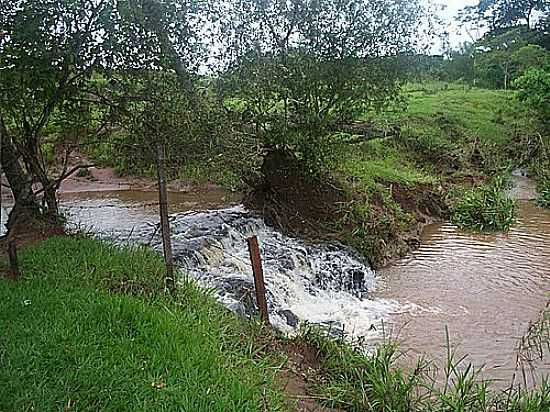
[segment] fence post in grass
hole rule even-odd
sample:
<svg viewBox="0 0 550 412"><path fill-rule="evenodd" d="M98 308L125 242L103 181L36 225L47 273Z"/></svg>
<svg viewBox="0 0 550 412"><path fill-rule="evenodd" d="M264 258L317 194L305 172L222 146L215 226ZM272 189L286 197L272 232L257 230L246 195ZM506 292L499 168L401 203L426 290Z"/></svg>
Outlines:
<svg viewBox="0 0 550 412"><path fill-rule="evenodd" d="M159 209L164 258L166 267L165 282L165 287L170 293L174 293L176 288L174 276L174 266L169 218L168 213L168 203L166 179L165 164L165 147L163 143L157 143L157 171L158 179L159 201Z"/></svg>
<svg viewBox="0 0 550 412"><path fill-rule="evenodd" d="M261 318L264 323L268 325L270 324L266 297L266 291L259 246L257 236L252 237L247 239L248 246L253 270L254 276L255 290L256 298L260 313Z"/></svg>
<svg viewBox="0 0 550 412"><path fill-rule="evenodd" d="M16 244L14 240L9 240L8 243L8 253L11 276L14 278L12 279L17 279L20 275L18 263L17 252Z"/></svg>

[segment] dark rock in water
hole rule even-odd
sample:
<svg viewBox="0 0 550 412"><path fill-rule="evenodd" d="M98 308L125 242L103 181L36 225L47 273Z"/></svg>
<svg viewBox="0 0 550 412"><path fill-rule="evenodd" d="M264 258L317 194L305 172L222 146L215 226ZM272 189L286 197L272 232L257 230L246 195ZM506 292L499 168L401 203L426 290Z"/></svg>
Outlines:
<svg viewBox="0 0 550 412"><path fill-rule="evenodd" d="M283 310L279 310L277 313L282 317L286 319L286 323L290 326L294 328L298 326L299 322L299 318L291 311L287 309Z"/></svg>
<svg viewBox="0 0 550 412"><path fill-rule="evenodd" d="M324 322L315 324L330 337L339 338L343 337L346 333L344 325L340 322L336 321L328 321Z"/></svg>
<svg viewBox="0 0 550 412"><path fill-rule="evenodd" d="M365 274L364 272L358 269L354 269L352 272L353 284L353 289L356 290L361 290L364 288Z"/></svg>
<svg viewBox="0 0 550 412"><path fill-rule="evenodd" d="M296 267L295 263L292 258L292 257L288 255L278 256L278 263L282 269L287 270L294 270Z"/></svg>

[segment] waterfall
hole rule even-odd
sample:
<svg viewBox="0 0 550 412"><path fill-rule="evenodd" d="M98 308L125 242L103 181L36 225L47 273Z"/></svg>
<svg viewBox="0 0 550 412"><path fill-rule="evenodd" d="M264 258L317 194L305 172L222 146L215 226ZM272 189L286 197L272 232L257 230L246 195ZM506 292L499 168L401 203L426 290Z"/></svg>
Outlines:
<svg viewBox="0 0 550 412"><path fill-rule="evenodd" d="M261 218L241 206L226 209L183 213L171 216L173 249L176 261L183 271L205 286L213 290L217 299L230 309L244 315L249 315L256 312L254 301L254 283L246 239L255 234L259 239L267 291L267 298L271 321L275 327L286 332L294 331L301 320L323 326L337 333L343 332L363 336L379 328L382 319L397 306L396 302L369 299L369 291L375 288L375 274L361 256L351 249L337 243L312 244L283 234L265 224ZM160 249L160 238L156 237L153 242L153 246Z"/></svg>
<svg viewBox="0 0 550 412"><path fill-rule="evenodd" d="M338 243L310 243L284 234L265 224L261 217L241 206L197 212L176 213L170 216L174 256L183 276L189 276L213 292L216 298L229 309L247 316L256 313L253 275L246 240L249 236L256 235L259 240L267 292L268 307L272 324L281 331L288 333L295 331L300 322L307 322L325 327L334 333L344 333L356 336L377 336L381 330L380 323L392 313L404 309L396 301L372 298L371 293L376 285L376 275L365 260L354 250ZM65 202L63 206L73 224L116 242L145 243L161 251L161 239L154 226L158 220L155 209L150 210L112 198Z"/></svg>

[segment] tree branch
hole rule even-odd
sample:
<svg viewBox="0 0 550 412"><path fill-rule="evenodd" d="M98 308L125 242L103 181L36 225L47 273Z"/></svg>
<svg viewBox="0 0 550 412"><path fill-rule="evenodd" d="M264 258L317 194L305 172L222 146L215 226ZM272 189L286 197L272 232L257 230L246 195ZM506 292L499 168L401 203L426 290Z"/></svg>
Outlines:
<svg viewBox="0 0 550 412"><path fill-rule="evenodd" d="M35 196L40 194L52 188L59 189L61 182L68 178L78 171L82 169L88 169L92 167L96 167L96 164L89 164L85 165L79 165L74 167L68 171L64 173L52 182L47 186L42 188L36 192L35 191Z"/></svg>

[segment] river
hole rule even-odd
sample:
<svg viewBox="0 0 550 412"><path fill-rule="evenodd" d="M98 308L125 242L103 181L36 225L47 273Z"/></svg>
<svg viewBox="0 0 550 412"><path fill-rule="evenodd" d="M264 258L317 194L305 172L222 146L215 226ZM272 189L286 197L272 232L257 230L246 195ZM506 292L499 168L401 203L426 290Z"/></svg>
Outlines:
<svg viewBox="0 0 550 412"><path fill-rule="evenodd" d="M411 303L423 310L392 315L388 321L388 327L394 335L398 335L403 348L416 355L426 354L443 362L446 355L445 325L448 327L451 342L459 355L469 354L469 361L478 366L485 366L484 376L500 380L505 383L510 381L516 366L516 349L520 338L526 334L530 322L536 319L550 299L550 212L539 208L530 203L522 202L518 221L508 234L484 235L464 233L449 223L430 225L424 230L421 247L407 257L378 272L379 286L373 297ZM538 364L539 372L550 373L550 363Z"/></svg>
<svg viewBox="0 0 550 412"><path fill-rule="evenodd" d="M430 225L424 230L421 248L376 274L354 251L337 244L314 245L288 237L265 225L262 219L238 205L239 197L222 191L209 191L204 193L170 194L170 207L176 261L185 273L214 291L217 298L230 309L246 314L253 312L253 283L246 248L246 236L258 235L262 248L272 323L283 331L292 332L300 320L325 326L334 334L343 333L365 337L367 342L377 342L387 335L399 338L402 350L409 355L409 363L418 355L443 361L446 353L445 326L449 330L451 342L459 355L466 354L475 366L485 366L483 376L505 383L510 381L516 366L516 350L519 340L550 299L550 211L540 209L524 199L520 201L519 220L508 234L491 235L467 234L448 223ZM138 242L160 247L160 240L155 226L157 222L156 193L144 191L62 193L60 201L72 227L98 234L118 242ZM547 360L538 363L538 376L550 373L550 365Z"/></svg>

